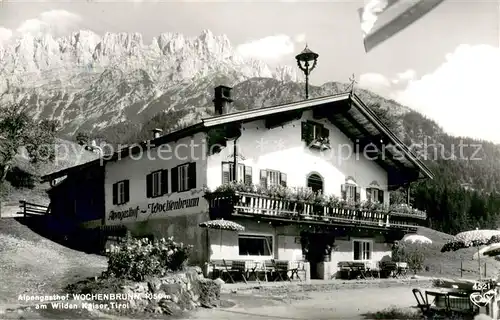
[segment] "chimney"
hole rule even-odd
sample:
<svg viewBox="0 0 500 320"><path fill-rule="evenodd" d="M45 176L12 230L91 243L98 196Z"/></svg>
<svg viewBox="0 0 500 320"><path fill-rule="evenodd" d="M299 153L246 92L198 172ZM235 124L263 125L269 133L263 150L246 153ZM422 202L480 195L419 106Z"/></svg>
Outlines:
<svg viewBox="0 0 500 320"><path fill-rule="evenodd" d="M158 128L156 128L152 130L153 134L153 138L155 139L160 137L162 130Z"/></svg>
<svg viewBox="0 0 500 320"><path fill-rule="evenodd" d="M216 115L221 115L229 113L229 106L233 101L231 98L231 92L232 88L225 86L222 86L222 85L215 88L215 96L213 100Z"/></svg>

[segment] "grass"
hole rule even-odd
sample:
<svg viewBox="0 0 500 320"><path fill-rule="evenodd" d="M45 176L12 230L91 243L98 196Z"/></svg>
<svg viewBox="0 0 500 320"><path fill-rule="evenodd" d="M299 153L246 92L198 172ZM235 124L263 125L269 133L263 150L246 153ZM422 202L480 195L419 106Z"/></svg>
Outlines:
<svg viewBox="0 0 500 320"><path fill-rule="evenodd" d="M99 275L107 266L106 258L101 256L87 254L70 249L42 237L14 218L1 218L0 223L0 268L0 305L19 304L18 295L22 294L35 295L48 295L62 292L63 288L70 283L85 278Z"/></svg>
<svg viewBox="0 0 500 320"><path fill-rule="evenodd" d="M420 311L416 309L412 308L406 308L390 307L374 313L364 314L365 319L409 319L407 320L414 319L423 319Z"/></svg>
<svg viewBox="0 0 500 320"><path fill-rule="evenodd" d="M461 249L456 251L441 253L440 251L442 247L453 236L427 228L419 228L418 233L431 239L433 243L423 249L426 257L424 264L429 270L418 274L420 275L436 277L460 278L479 279L478 272L479 269L478 260L473 260L472 257L478 248L473 248ZM492 278L497 276L500 263L493 258L489 257L481 258L481 265L482 277L485 277L485 264L486 266L486 277ZM460 271L461 261L463 272Z"/></svg>

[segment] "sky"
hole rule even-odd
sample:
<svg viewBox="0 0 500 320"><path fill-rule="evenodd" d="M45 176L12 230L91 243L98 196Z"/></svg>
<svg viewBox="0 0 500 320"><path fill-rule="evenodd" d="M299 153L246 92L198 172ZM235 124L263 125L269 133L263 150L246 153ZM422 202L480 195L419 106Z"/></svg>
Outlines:
<svg viewBox="0 0 500 320"><path fill-rule="evenodd" d="M217 34L226 34L237 51L242 55L263 60L271 65L289 64L296 67L294 56L302 50L307 42L310 48L319 54L318 65L310 77L312 85L333 81L348 82L353 73L356 77L358 85L395 100L420 112L434 120L448 132L454 135L476 137L500 143L499 117L500 111L497 91L500 90L500 5L498 0L482 1L447 0L418 21L369 52L365 53L358 11L364 1L260 1L252 2L232 1L220 2L198 1L114 1L100 2L96 0L50 1L41 2L16 0L0 0L0 41L24 32L41 31L62 35L80 29L89 29L100 34L107 32L140 32L147 43L162 32L177 32L190 36L197 36L206 28Z"/></svg>

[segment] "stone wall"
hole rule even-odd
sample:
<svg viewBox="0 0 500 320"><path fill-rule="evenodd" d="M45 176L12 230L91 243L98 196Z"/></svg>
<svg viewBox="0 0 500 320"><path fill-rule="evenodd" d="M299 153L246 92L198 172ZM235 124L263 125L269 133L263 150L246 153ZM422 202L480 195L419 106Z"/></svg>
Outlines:
<svg viewBox="0 0 500 320"><path fill-rule="evenodd" d="M200 268L195 267L183 272L174 273L162 278L149 278L142 282L124 285L122 293L141 298L128 300L130 304L129 308L138 312L149 312L173 315L177 314L183 311L189 311L201 306L210 308L219 306L220 296L221 284L216 281L204 278Z"/></svg>
<svg viewBox="0 0 500 320"><path fill-rule="evenodd" d="M189 311L199 307L211 308L220 306L220 294L222 281L203 278L201 267L188 267L186 271L170 273L163 277L149 277L140 282L112 277L99 277L91 278L69 285L66 289L69 294L79 294L92 295L92 298L84 298L84 302L109 305L101 311L106 313L119 314L123 316L133 316L142 319L148 318L154 313L172 315L182 315L185 311Z"/></svg>

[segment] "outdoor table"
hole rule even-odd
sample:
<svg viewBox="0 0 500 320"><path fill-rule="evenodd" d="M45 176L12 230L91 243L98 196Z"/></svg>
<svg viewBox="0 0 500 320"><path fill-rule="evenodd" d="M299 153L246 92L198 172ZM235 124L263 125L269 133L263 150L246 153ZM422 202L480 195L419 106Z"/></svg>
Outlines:
<svg viewBox="0 0 500 320"><path fill-rule="evenodd" d="M396 269L394 273L394 278L399 278L401 277L406 278L407 276L408 264L404 262L397 262L396 265Z"/></svg>
<svg viewBox="0 0 500 320"><path fill-rule="evenodd" d="M266 265L264 261L245 261L245 272L247 276L247 280L250 280L250 277L254 276L256 281L260 282L259 273L262 272L264 273L266 282L268 281L267 276L268 271L266 267Z"/></svg>
<svg viewBox="0 0 500 320"><path fill-rule="evenodd" d="M359 275L364 279L366 279L365 275L366 267L366 262L358 261L341 261L337 264L342 273L347 272L347 278L351 280L351 274L358 275Z"/></svg>

